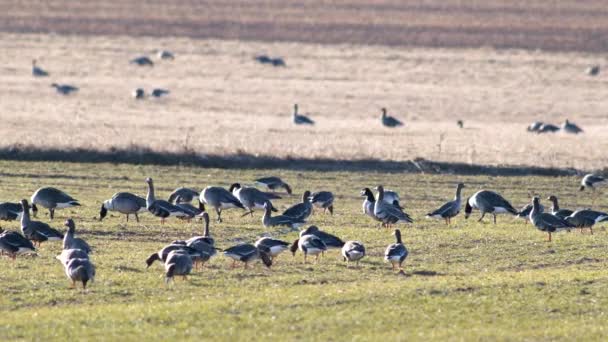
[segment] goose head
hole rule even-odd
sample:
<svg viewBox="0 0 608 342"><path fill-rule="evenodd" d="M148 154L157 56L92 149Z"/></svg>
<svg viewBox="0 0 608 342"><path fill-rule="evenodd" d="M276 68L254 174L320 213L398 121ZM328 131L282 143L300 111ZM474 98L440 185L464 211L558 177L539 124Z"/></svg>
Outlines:
<svg viewBox="0 0 608 342"><path fill-rule="evenodd" d="M395 236L397 244L398 243L402 243L401 233L399 229L395 229L394 233L392 234Z"/></svg>
<svg viewBox="0 0 608 342"><path fill-rule="evenodd" d="M382 185L379 185L375 188L378 192L378 201L380 201L381 202L384 198L384 189Z"/></svg>
<svg viewBox="0 0 608 342"><path fill-rule="evenodd" d="M272 258L270 254L270 249L267 247L263 246L259 246L258 249L259 255L264 265L269 269L272 265Z"/></svg>
<svg viewBox="0 0 608 342"><path fill-rule="evenodd" d="M319 231L319 228L317 226L313 225L310 226L302 231L300 235L302 236L310 234L312 234Z"/></svg>
<svg viewBox="0 0 608 342"><path fill-rule="evenodd" d="M288 194L290 195L292 194L292 190L290 186L288 184L284 183L282 184L284 185L282 185Z"/></svg>
<svg viewBox="0 0 608 342"><path fill-rule="evenodd" d="M296 251L297 253L299 243L299 239L296 239L292 244L290 247L290 250L293 256L295 256Z"/></svg>
<svg viewBox="0 0 608 342"><path fill-rule="evenodd" d="M293 113L294 117L297 116L298 112L298 104L294 104L294 111Z"/></svg>
<svg viewBox="0 0 608 342"><path fill-rule="evenodd" d="M552 195L551 194L548 198L547 196L547 200L551 201L553 204L553 205L557 204L558 200L556 196Z"/></svg>
<svg viewBox="0 0 608 342"><path fill-rule="evenodd" d="M146 181L147 184L152 185L153 185L153 182L152 178L148 177L147 177L145 181Z"/></svg>
<svg viewBox="0 0 608 342"><path fill-rule="evenodd" d="M64 223L64 227L65 225L68 229L68 234L74 234L75 230L75 224L73 220L74 219L68 218Z"/></svg>
<svg viewBox="0 0 608 342"><path fill-rule="evenodd" d="M470 203L470 198L471 197L467 198L465 208L465 219L468 219L472 212L472 207Z"/></svg>
<svg viewBox="0 0 608 342"><path fill-rule="evenodd" d="M20 202L22 206L23 211L25 212L29 210L29 205L27 200L26 199L22 199Z"/></svg>
<svg viewBox="0 0 608 342"><path fill-rule="evenodd" d="M311 200L310 198L311 192L307 190L303 193L302 198L302 202L306 202Z"/></svg>
<svg viewBox="0 0 608 342"><path fill-rule="evenodd" d="M229 192L233 192L236 189L240 189L241 187L240 183L233 183L229 188Z"/></svg>
<svg viewBox="0 0 608 342"><path fill-rule="evenodd" d="M107 211L107 206L109 201L104 201L101 206L99 216L99 221L102 221L107 215L108 209Z"/></svg>
<svg viewBox="0 0 608 342"><path fill-rule="evenodd" d="M161 260L158 254L159 253L152 253L146 260L147 268L149 268L152 264L155 261L159 261Z"/></svg>
<svg viewBox="0 0 608 342"><path fill-rule="evenodd" d="M387 117L387 109L383 107L382 109L381 107L382 117L383 119Z"/></svg>

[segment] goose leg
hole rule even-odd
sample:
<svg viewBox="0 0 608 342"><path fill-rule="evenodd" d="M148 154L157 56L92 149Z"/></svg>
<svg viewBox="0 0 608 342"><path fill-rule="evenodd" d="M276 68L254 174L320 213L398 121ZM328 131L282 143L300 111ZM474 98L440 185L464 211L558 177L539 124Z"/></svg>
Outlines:
<svg viewBox="0 0 608 342"><path fill-rule="evenodd" d="M552 236L551 232L548 232L548 240L546 241L551 242L552 240Z"/></svg>
<svg viewBox="0 0 608 342"><path fill-rule="evenodd" d="M135 215L136 221L138 224L139 222L138 214L137 213L133 214Z"/></svg>
<svg viewBox="0 0 608 342"><path fill-rule="evenodd" d="M304 255L304 264L307 264L307 253L303 253Z"/></svg>
<svg viewBox="0 0 608 342"><path fill-rule="evenodd" d="M333 205L330 205L328 208L328 209L330 213L332 217L333 215Z"/></svg>
<svg viewBox="0 0 608 342"><path fill-rule="evenodd" d="M126 214L126 221L128 224L129 220L129 214Z"/></svg>
<svg viewBox="0 0 608 342"><path fill-rule="evenodd" d="M52 209L49 209L50 217L51 220L53 220L54 216L54 209L50 208Z"/></svg>
<svg viewBox="0 0 608 342"><path fill-rule="evenodd" d="M493 213L493 221L495 225L496 223L496 214Z"/></svg>
<svg viewBox="0 0 608 342"><path fill-rule="evenodd" d="M483 212L481 216L478 220L478 222L482 222L483 219L485 215L485 212Z"/></svg>
<svg viewBox="0 0 608 342"><path fill-rule="evenodd" d="M220 222L222 222L221 215L221 209L217 208L216 207L217 221L218 222L222 223Z"/></svg>

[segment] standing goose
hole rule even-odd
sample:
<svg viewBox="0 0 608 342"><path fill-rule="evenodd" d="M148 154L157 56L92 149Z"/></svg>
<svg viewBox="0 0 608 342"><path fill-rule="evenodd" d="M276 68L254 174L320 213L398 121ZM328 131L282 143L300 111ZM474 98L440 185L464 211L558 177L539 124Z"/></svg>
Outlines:
<svg viewBox="0 0 608 342"><path fill-rule="evenodd" d="M173 243L168 245L167 245L157 252L150 255L145 261L148 269L155 261L160 261L164 263L167 259L170 252L177 250L184 251L182 252L186 253L192 258L201 257L201 252L194 248L181 243Z"/></svg>
<svg viewBox="0 0 608 342"><path fill-rule="evenodd" d="M0 227L0 250L8 255L11 259L15 260L17 255L26 254L36 254L35 248L31 241L25 238L24 236L17 232L11 231L4 231Z"/></svg>
<svg viewBox="0 0 608 342"><path fill-rule="evenodd" d="M322 239L313 234L309 234L303 236L296 240L297 244L297 248L303 253L304 257L304 264L307 264L307 255L313 255L316 257L314 262L318 262L319 255L327 250L327 246L325 244ZM292 253L295 254L295 253L292 248Z"/></svg>
<svg viewBox="0 0 608 342"><path fill-rule="evenodd" d="M95 276L95 268L89 259L81 258L75 258L69 260L65 266L65 272L67 276L72 282L72 287L75 287L75 282L81 282L83 286L83 289L86 289L87 283L94 280Z"/></svg>
<svg viewBox="0 0 608 342"><path fill-rule="evenodd" d="M255 183L261 186L263 186L273 191L280 188L284 188L287 193L288 194L292 194L292 190L290 186L281 179L279 177L271 176L269 177L265 177L255 180Z"/></svg>
<svg viewBox="0 0 608 342"><path fill-rule="evenodd" d="M582 133L583 131L579 126L573 123L569 122L569 121L567 118L563 124L562 123L561 129L567 133L578 134L578 133Z"/></svg>
<svg viewBox="0 0 608 342"><path fill-rule="evenodd" d="M146 199L140 197L128 192L118 192L113 195L111 199L107 200L102 203L99 215L99 220L102 221L107 215L107 211L115 211L125 215L127 223L131 214L135 216L137 222L139 222L138 213L145 212L147 211Z"/></svg>
<svg viewBox="0 0 608 342"><path fill-rule="evenodd" d="M37 205L41 205L49 210L50 217L51 221L54 217L54 213L56 209L62 209L77 206L81 206L79 202L66 193L53 187L44 187L38 189L31 197L33 215L36 217L38 210Z"/></svg>
<svg viewBox="0 0 608 342"><path fill-rule="evenodd" d="M548 197L548 200L552 202L551 214L552 213L554 215L564 219L568 216L572 215L574 211L567 209L560 209L559 206L557 197L553 195L552 195Z"/></svg>
<svg viewBox="0 0 608 342"><path fill-rule="evenodd" d="M275 212L279 211L270 203L271 196L255 188L249 187L242 187L239 183L235 183L230 186L229 190L240 202L248 211L243 216L249 214L253 217L253 211L257 209L264 210L264 204L268 201L271 205L271 210Z"/></svg>
<svg viewBox="0 0 608 342"><path fill-rule="evenodd" d="M148 192L146 198L146 204L147 210L155 216L161 218L161 224L164 224L165 218L173 216L183 218L190 218L192 217L191 213L166 201L162 200L157 200L155 197L153 181L151 178L146 178L146 182L148 185Z"/></svg>
<svg viewBox="0 0 608 342"><path fill-rule="evenodd" d="M581 232L583 228L589 228L592 235L593 233L593 226L597 223L604 222L608 221L608 215L607 213L591 210L578 210L569 216L565 218L566 221L577 228L581 228Z"/></svg>
<svg viewBox="0 0 608 342"><path fill-rule="evenodd" d="M402 272L402 265L409 253L407 249L403 243L401 237L401 233L399 229L395 229L394 234L396 238L396 243L391 244L387 246L385 253L385 261L390 262L392 266L393 272L397 264Z"/></svg>
<svg viewBox="0 0 608 342"><path fill-rule="evenodd" d="M580 191L584 191L587 187L588 188L592 190L595 190L595 186L604 185L605 183L605 179L604 177L593 174L586 174L581 181L581 185L579 189Z"/></svg>
<svg viewBox="0 0 608 342"><path fill-rule="evenodd" d="M360 195L366 198L364 200L362 205L363 213L367 215L377 221L381 221L380 220L379 218L375 216L374 211L375 202L376 202L373 192L368 188L365 188L361 190Z"/></svg>
<svg viewBox="0 0 608 342"><path fill-rule="evenodd" d="M0 220L11 221L16 220L20 220L20 219L22 215L22 207L20 203L3 202L5 203L0 203Z"/></svg>
<svg viewBox="0 0 608 342"><path fill-rule="evenodd" d="M525 224L527 224L530 219L530 214L533 208L533 204L530 203L525 205L525 206L521 208L516 216L519 218L524 219ZM541 203L539 206L539 210L541 213L544 212L544 207Z"/></svg>
<svg viewBox="0 0 608 342"><path fill-rule="evenodd" d="M139 56L129 61L130 64L135 64L139 66L148 66L152 67L154 64L152 60L149 57L145 56Z"/></svg>
<svg viewBox="0 0 608 342"><path fill-rule="evenodd" d="M263 237L259 239L254 243L254 247L260 248L260 247L268 249L268 253L271 257L273 259L279 255L279 254L288 249L289 243L281 240L270 237Z"/></svg>
<svg viewBox="0 0 608 342"><path fill-rule="evenodd" d="M480 190L472 196L466 201L465 214L465 220L471 215L473 209L479 209L482 215L477 222L481 222L486 213L492 213L494 220L495 225L496 223L496 215L502 213L510 213L517 216L518 212L505 198L495 192L487 190Z"/></svg>
<svg viewBox="0 0 608 342"><path fill-rule="evenodd" d="M23 210L23 214L21 218L21 229L24 236L28 239L39 245L43 242L48 241L56 241L63 240L64 237L62 233L51 227L47 224L39 221L31 221L29 213L29 206L27 200L23 199L21 202Z"/></svg>
<svg viewBox="0 0 608 342"><path fill-rule="evenodd" d="M90 246L87 242L80 238L74 238L75 230L75 222L70 218L65 221L64 225L68 228L63 240L63 249L79 249L89 254L92 250Z"/></svg>
<svg viewBox="0 0 608 342"><path fill-rule="evenodd" d="M174 276L182 276L184 280L187 279L187 275L191 273L193 264L192 259L188 254L180 250L174 250L169 253L166 260L164 265L166 273L165 276L165 282L168 283L172 280Z"/></svg>
<svg viewBox="0 0 608 342"><path fill-rule="evenodd" d="M568 230L574 226L574 225L563 219L554 215L540 212L540 206L539 197L534 196L533 201L533 208L530 214L530 220L537 229L544 232L548 232L548 242L552 241L552 233L557 232L563 230Z"/></svg>
<svg viewBox="0 0 608 342"><path fill-rule="evenodd" d="M358 267L359 262L366 254L365 247L361 242L357 241L347 241L344 245L341 250L344 261L347 262L347 268L350 262L355 262Z"/></svg>
<svg viewBox="0 0 608 342"><path fill-rule="evenodd" d="M395 191L389 190L384 189L384 195L383 199L386 203L395 205L401 209L403 209L403 207L401 207L400 198L399 194Z"/></svg>
<svg viewBox="0 0 608 342"><path fill-rule="evenodd" d="M293 120L294 124L299 125L314 125L314 121L306 116L304 115L298 114L298 105L294 104Z"/></svg>
<svg viewBox="0 0 608 342"><path fill-rule="evenodd" d="M171 92L169 90L160 88L156 88L152 90L151 95L154 97L159 98L167 95Z"/></svg>
<svg viewBox="0 0 608 342"><path fill-rule="evenodd" d="M165 50L160 50L157 52L157 56L159 59L168 60L172 60L176 57L174 55L171 51Z"/></svg>
<svg viewBox="0 0 608 342"><path fill-rule="evenodd" d="M381 122L386 127L394 128L395 127L403 126L403 123L397 119L391 116L387 115L387 111L385 107L381 109L382 113Z"/></svg>
<svg viewBox="0 0 608 342"><path fill-rule="evenodd" d="M255 246L251 244L241 244L229 248L224 251L224 255L229 258L233 259L232 267L234 268L237 262L239 261L244 263L244 269L247 269L249 264L257 260L261 259L264 265L269 269L272 265L272 260L269 249L263 245Z"/></svg>
<svg viewBox="0 0 608 342"><path fill-rule="evenodd" d="M289 216L301 220L306 220L312 213L313 209L313 205L311 202L311 195L310 191L306 190L302 196L302 202L296 204L292 206L283 212L283 216Z"/></svg>
<svg viewBox="0 0 608 342"><path fill-rule="evenodd" d="M271 206L270 202L266 202L264 205L265 212L263 216L262 221L264 227L271 227L286 226L291 228L296 229L305 223L305 220L295 218L290 216L280 215L273 217L271 213Z"/></svg>
<svg viewBox="0 0 608 342"><path fill-rule="evenodd" d="M199 201L214 208L217 214L217 221L222 222L221 215L222 209L238 208L245 209L242 203L231 193L227 190L221 187L214 187L208 186L201 192ZM204 205L200 208L204 210Z"/></svg>
<svg viewBox="0 0 608 342"><path fill-rule="evenodd" d="M80 89L78 87L66 84L51 83L51 87L55 88L57 93L61 94L62 95L68 95L74 92L76 92Z"/></svg>
<svg viewBox="0 0 608 342"><path fill-rule="evenodd" d="M384 226L389 227L393 224L400 223L414 223L410 216L397 207L384 201L384 189L382 185L377 186L378 193L378 197L374 205L374 214L381 222L382 220Z"/></svg>
<svg viewBox="0 0 608 342"><path fill-rule="evenodd" d="M196 236L191 238L186 241L186 245L193 248L197 250L201 253L201 256L193 259L193 260L197 265L199 264L202 266L214 256L217 254L217 250L214 246L215 240L210 236L209 225L209 221L210 221L208 213L204 212L202 215L203 220L205 224L204 230L202 236Z"/></svg>
<svg viewBox="0 0 608 342"><path fill-rule="evenodd" d="M322 208L324 213L328 210L332 216L333 212L334 206L333 208L334 197L333 193L328 191L319 191L321 192L316 192L311 195L310 200L312 205L318 208Z"/></svg>
<svg viewBox="0 0 608 342"><path fill-rule="evenodd" d="M443 205L438 209L432 212L427 214L426 217L428 218L445 219L446 224L450 225L451 218L457 216L460 211L461 207L461 190L465 187L463 183L458 183L455 196L453 200L448 202Z"/></svg>
<svg viewBox="0 0 608 342"><path fill-rule="evenodd" d="M49 73L36 65L37 63L36 59L33 59L32 62L32 75L35 77L45 77L49 76Z"/></svg>

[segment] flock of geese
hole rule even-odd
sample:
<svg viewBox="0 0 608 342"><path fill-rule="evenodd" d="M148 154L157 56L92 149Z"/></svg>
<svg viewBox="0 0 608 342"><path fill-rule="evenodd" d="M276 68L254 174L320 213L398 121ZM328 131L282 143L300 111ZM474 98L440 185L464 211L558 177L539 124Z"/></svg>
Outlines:
<svg viewBox="0 0 608 342"><path fill-rule="evenodd" d="M200 191L183 187L174 190L166 200L156 198L153 180L146 178L148 190L145 198L126 192L119 192L101 204L99 215L100 222L112 211L125 215L127 222L132 214L139 223L139 214L148 213L158 217L163 225L166 219L175 218L186 220L199 219L205 223L202 235L183 240L172 241L158 251L151 254L146 261L148 268L156 261L163 262L165 270L165 279L167 283L176 276L185 277L191 273L193 268L201 268L221 250L226 258L233 259L233 267L240 261L246 270L251 263L260 260L266 267L271 267L275 258L283 252L289 249L294 256L300 250L306 264L308 256L315 256L315 260L328 249L339 249L344 261L357 263L366 256L365 245L360 241L344 241L338 237L323 231L313 224L301 230L298 239L290 243L270 236L265 236L252 243L239 244L225 249L219 249L210 233L210 218L208 210L214 209L217 223L222 222L222 211L232 209L244 210L243 216L252 215L257 210L264 211L261 222L264 227L287 227L288 231L297 230L305 224L316 208L333 215L334 209L334 195L328 191L304 191L300 202L294 204L279 215L272 214L279 211L271 202L282 197L276 190L284 190L288 194L292 194L292 188L277 176L255 179L255 185L266 188L269 192L235 183L227 189L219 186L209 186ZM87 242L75 236L75 223L71 218L64 222L67 229L65 235L47 223L30 218L30 209L35 219L39 206L48 209L50 220L54 219L56 210L81 206L79 201L62 191L52 187L45 187L37 190L31 197L31 205L25 198L18 203L5 202L0 204L0 220L20 220L21 232L0 230L0 251L14 260L18 255L36 253L36 248L48 241L63 241L63 251L57 257L73 287L77 281L84 287L95 278L95 267L89 256L92 250ZM550 242L554 232L575 229L589 229L592 234L594 225L608 220L608 213L587 209L573 211L559 207L557 197L551 196L547 199L552 202L551 212L545 212L538 197L533 197L532 202L519 210L515 209L504 197L493 191L481 190L464 200L466 220L477 209L480 213L479 222L488 214L492 215L494 223L498 214L509 214L524 218L541 231L547 233ZM409 224L415 221L405 212L397 193L378 184L376 197L370 188L363 188L360 194L363 198L362 212L388 229L399 224ZM455 197L427 214L427 218L445 220L447 225L460 213L463 203L462 190L466 187L462 182L456 185ZM395 242L388 245L383 258L403 275L403 264L409 253L401 238L401 231L394 228ZM601 176L588 173L581 181L580 190L593 189L607 181ZM198 207L190 204L198 199Z"/></svg>

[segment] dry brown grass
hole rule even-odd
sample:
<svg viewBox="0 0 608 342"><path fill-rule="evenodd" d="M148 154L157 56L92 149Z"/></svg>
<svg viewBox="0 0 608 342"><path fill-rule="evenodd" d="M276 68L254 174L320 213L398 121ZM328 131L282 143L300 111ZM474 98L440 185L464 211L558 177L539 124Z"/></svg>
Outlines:
<svg viewBox="0 0 608 342"><path fill-rule="evenodd" d="M590 63L605 63L605 57L596 54L530 52L521 50L404 48L201 40L181 38L138 38L119 36L96 37L16 34L0 34L0 66L4 91L0 92L1 146L16 144L103 149L141 145L162 151L192 150L197 152L230 154L239 152L286 157L324 157L344 159L372 158L406 160L421 157L437 160L489 164L517 164L585 168L602 168L607 162L608 137L605 132L608 89L605 73L593 79L582 72ZM559 122L568 117L582 126L587 133L577 136L561 134L539 136L525 132L526 124L536 119ZM158 48L169 48L178 55L174 62L158 62L153 69L128 65L129 58ZM134 101L129 92L137 86L169 88L173 93L164 100ZM291 109L295 101L318 122L314 128L294 127L291 123ZM257 64L251 58L260 52L286 57L288 68L271 68ZM406 128L391 130L379 126L379 109L383 106L406 123ZM57 95L49 85L53 81L72 83L82 88L77 95L65 97ZM53 75L46 79L33 79L30 72L30 58L36 58ZM456 127L456 119L464 119L465 130ZM445 135L439 149L440 133Z"/></svg>

